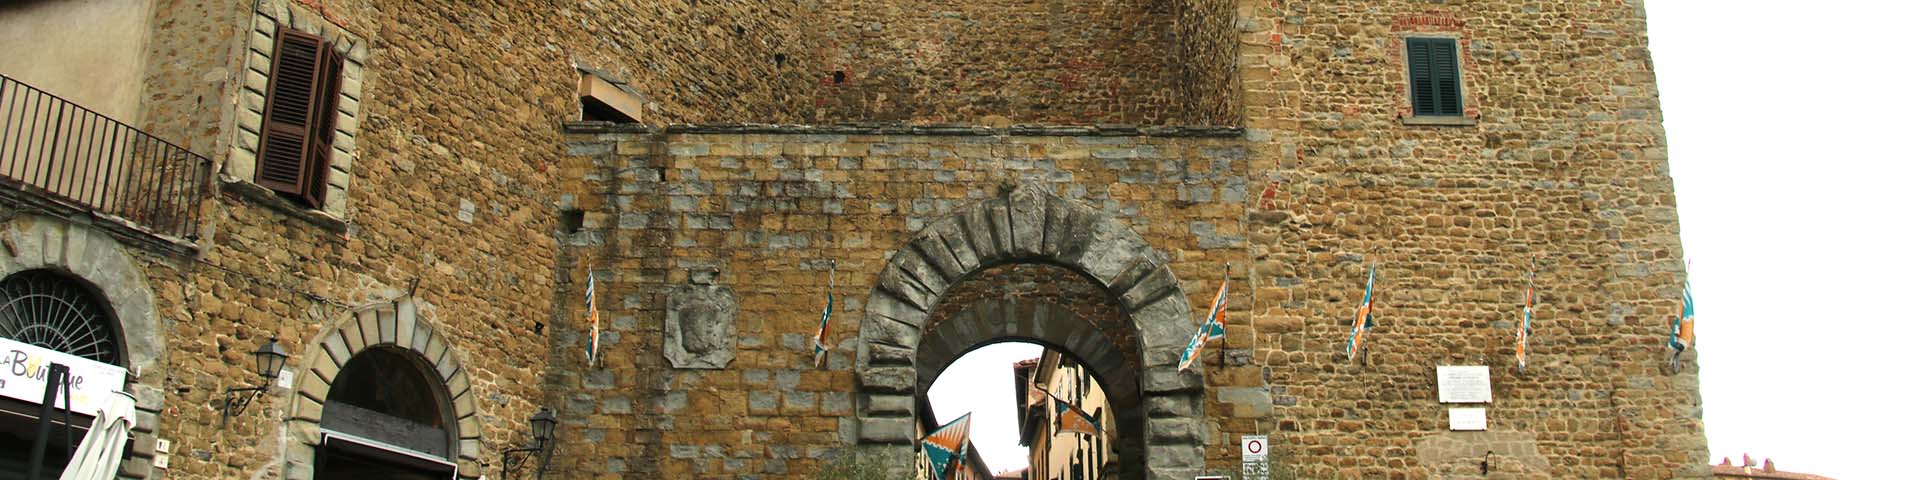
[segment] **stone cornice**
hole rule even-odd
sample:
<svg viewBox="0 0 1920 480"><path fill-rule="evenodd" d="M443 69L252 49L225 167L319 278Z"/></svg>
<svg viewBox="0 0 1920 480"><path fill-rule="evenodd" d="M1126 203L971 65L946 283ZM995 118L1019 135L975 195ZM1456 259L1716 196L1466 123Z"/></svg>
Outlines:
<svg viewBox="0 0 1920 480"><path fill-rule="evenodd" d="M734 123L653 125L596 121L574 121L563 123L563 132L580 134L603 133L672 134L768 134L791 135L906 135L929 136L1067 136L1090 137L1137 137L1241 138L1246 130L1240 127L1170 126L1145 127L1106 125L1083 126L1021 125L1009 127L992 127L957 125L851 124L819 125L765 124Z"/></svg>

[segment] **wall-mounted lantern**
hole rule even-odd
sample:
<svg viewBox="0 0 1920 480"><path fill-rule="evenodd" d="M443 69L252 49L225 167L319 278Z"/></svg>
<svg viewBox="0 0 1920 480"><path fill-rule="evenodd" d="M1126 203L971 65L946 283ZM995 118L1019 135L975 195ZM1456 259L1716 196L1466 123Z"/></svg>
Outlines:
<svg viewBox="0 0 1920 480"><path fill-rule="evenodd" d="M552 443L554 430L557 424L557 418L552 410L544 407L528 419L532 442L529 446L509 449L503 452L503 462L502 479L513 479L513 473L528 457L539 455L539 463L536 467L536 478L543 478L550 456L547 455Z"/></svg>
<svg viewBox="0 0 1920 480"><path fill-rule="evenodd" d="M252 353L256 366L255 372L263 378L260 386L233 388L227 390L222 412L222 426L226 424L229 419L242 413L260 393L264 392L270 387L289 357L288 353L278 342L276 336L270 338L268 342Z"/></svg>

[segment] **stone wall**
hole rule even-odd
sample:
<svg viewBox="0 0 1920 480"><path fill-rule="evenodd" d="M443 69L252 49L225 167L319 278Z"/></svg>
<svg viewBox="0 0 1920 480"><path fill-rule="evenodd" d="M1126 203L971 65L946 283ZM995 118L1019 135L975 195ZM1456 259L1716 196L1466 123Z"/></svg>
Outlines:
<svg viewBox="0 0 1920 480"><path fill-rule="evenodd" d="M554 476L805 475L861 437L853 339L889 258L934 221L1027 183L1124 223L1162 254L1188 305L1205 306L1230 262L1229 338L1205 358L1205 421L1167 440L1205 444L1192 470L1231 471L1238 434L1272 434L1276 464L1305 478L1436 477L1470 470L1473 453L1494 450L1499 473L1533 478L1704 477L1705 452L1695 371L1664 372L1663 323L1677 306L1683 256L1639 1L1239 1L1227 22L1221 2L996 4L999 10L872 2L859 12L808 2L607 2L509 10L445 3L293 0L293 5L370 42L345 214L327 217L288 207L235 181L205 207L199 256L133 255L151 293L164 359L138 380L143 406L160 405L158 435L174 441L170 473L184 478L301 477L288 419L305 396L279 388L223 429L217 404L224 389L257 383L245 353L278 334L300 365L313 365L332 330L405 297L449 344L474 393L468 477L497 470L500 449L526 441L523 421L538 404L559 407L564 423ZM144 122L164 137L224 162L245 82L242 58L254 2L157 2ZM654 104L648 122L1239 123L1247 130L629 127L574 125L576 64L626 78ZM1436 34L1461 40L1468 116L1452 127L1406 125L1401 37ZM731 349L722 369L674 370L663 355L672 291L726 286L735 302L732 342L692 347ZM1435 364L1489 364L1495 373L1490 433L1449 433L1431 378ZM1339 353L1370 264L1381 266L1371 361L1350 365ZM1529 259L1540 257L1538 317L1529 372L1514 372L1510 340ZM606 354L594 368L583 366L579 298L587 270L601 282ZM831 260L838 260L836 350L815 370L809 348ZM916 67L936 50L944 63L979 52L976 77ZM556 209L585 213L580 232L557 232ZM920 39L882 25L893 19L941 34ZM979 48L921 49L921 39ZM1230 41L1207 35L1225 24L1239 33ZM1166 50L1200 61L1169 67ZM1013 47L980 40L1044 38ZM831 73L845 67L849 84L833 86ZM1086 90L1050 90L1078 77ZM887 65L883 76L848 59Z"/></svg>
<svg viewBox="0 0 1920 480"><path fill-rule="evenodd" d="M562 204L585 212L585 229L568 237L563 258L563 296L578 298L586 270L595 271L607 332L602 363L584 369L578 322L557 323L549 384L564 419L556 474L569 478L616 473L645 477L702 474L806 475L856 441L854 355L859 323L881 271L902 242L930 223L1028 181L1121 219L1163 251L1186 252L1169 262L1184 278L1217 278L1219 264L1242 250L1247 150L1231 138L1161 135L1011 135L1005 130L954 131L799 128L755 130L699 128L653 130L591 124L570 126L567 149L577 155L558 175L585 180L568 188ZM661 353L669 290L707 281L730 287L738 300L736 355L728 369L672 370ZM816 370L809 346L835 260L840 304L834 320L834 349ZM562 304L563 317L579 318L577 302ZM1188 292L1211 291L1200 280L1184 286Z"/></svg>
<svg viewBox="0 0 1920 480"><path fill-rule="evenodd" d="M820 65L822 114L815 121L859 121L1006 125L1010 123L1071 124L1206 124L1188 113L1180 84L1186 69L1163 52L1177 51L1168 2L1134 0L966 1L937 0L822 2L818 21L832 30L821 34L819 49L826 63Z"/></svg>
<svg viewBox="0 0 1920 480"><path fill-rule="evenodd" d="M1204 125L1242 125L1243 99L1238 76L1239 49L1236 44L1238 31L1243 22L1237 22L1235 3L1228 0L1183 0L1172 3L1171 47L1163 49L1167 64L1175 66L1177 75L1172 82L1184 123Z"/></svg>
<svg viewBox="0 0 1920 480"><path fill-rule="evenodd" d="M1263 407L1219 418L1217 443L1227 446L1239 434L1272 433L1275 457L1304 478L1447 475L1468 462L1461 456L1492 451L1507 475L1536 478L1705 477L1706 454L1696 371L1665 372L1665 324L1678 307L1684 264L1643 12L1639 1L1517 2L1405 1L1279 1L1241 9L1241 54L1259 194L1249 206L1251 296L1239 297L1255 322L1231 325L1228 346L1253 349L1251 362L1208 377L1218 385L1265 385L1270 393L1231 401L1223 392L1215 409L1271 400L1272 416ZM1469 126L1436 127L1403 125L1406 98L1401 39L1407 35L1460 38ZM1489 433L1447 433L1446 410L1435 402L1434 364L1486 364L1494 371ZM1379 265L1372 364L1350 365L1340 354L1369 266ZM1512 345L1530 260L1539 257L1538 297L1528 372L1516 373ZM1236 461L1229 448L1211 448L1211 464L1224 468Z"/></svg>
<svg viewBox="0 0 1920 480"><path fill-rule="evenodd" d="M1111 171L1167 150L1092 146L1093 163L1045 160L1090 141L1138 142L1098 137L950 137L955 131L901 129L879 137L824 128L736 135L690 127L610 136L577 126L569 148L598 162L566 175L587 178L574 204L588 212L588 229L573 238L579 263L623 278L622 343L615 352L639 349L638 368L609 356L612 372L557 379L575 411L598 412L575 430L590 438L640 438L653 454L595 446L582 455L622 455L617 466L667 474L705 468L785 472L804 463L858 434L835 393L846 391L845 360L831 357L824 372L805 368L825 259L840 258L843 316L858 313L880 258L962 199L990 197L981 180L1038 181L1126 221L1168 255L1191 305L1204 305L1224 262L1232 262L1227 341L1206 358L1205 470L1226 472L1237 466L1232 447L1238 434L1272 434L1277 469L1309 478L1454 475L1478 465L1471 454L1495 451L1488 463L1517 478L1703 476L1705 449L1695 371L1665 371L1664 322L1678 304L1682 257L1642 11L1637 2L1592 1L1544 6L1514 2L1278 2L1240 5L1233 20L1248 131L1240 139L1199 141L1248 154L1244 179L1207 180L1142 187L1180 170ZM742 293L741 358L730 371L675 372L646 357L661 303L650 289L687 282L686 271L709 268ZM1408 125L1401 41L1415 35L1459 39L1468 114L1453 126ZM1435 391L1434 365L1485 364L1495 371L1489 433L1450 433ZM1370 265L1380 265L1373 348L1365 363L1351 363L1340 353ZM1511 343L1529 261L1541 265L1532 365L1524 375L1514 369ZM654 416L622 421L621 409L638 409L650 398L661 399ZM716 443L741 426L761 432L747 445ZM588 402L631 390L627 377L655 392ZM745 407L708 402L747 391ZM555 351L578 349L562 335Z"/></svg>
<svg viewBox="0 0 1920 480"><path fill-rule="evenodd" d="M230 141L218 133L229 132L236 117L232 104L233 89L248 78L240 72L245 59L242 40L251 28L251 1L208 1L162 0L153 2L151 25L141 34L149 39L143 47L148 60L141 85L143 113L142 117L117 119L199 154L218 159Z"/></svg>
<svg viewBox="0 0 1920 480"><path fill-rule="evenodd" d="M592 60L618 58L578 32L580 22L562 22L563 8L506 15L457 4L287 1L308 22L323 22L369 42L362 92L351 120L359 125L349 171L354 184L340 215L320 216L256 192L246 178L223 178L205 210L199 255L188 259L154 258L144 264L168 346L163 368L147 368L144 377L161 385L165 403L159 435L175 444L167 474L183 478L306 478L312 455L295 447L313 434L287 421L321 399L302 393L316 378L304 366L335 361L320 348L336 330L402 300L419 308L418 323L434 331L449 354L426 362L459 366L446 381L472 387L460 424L462 475L470 478L499 469L499 451L527 442L525 420L543 400L538 383L548 354L543 337L553 310L553 182L544 174L561 156L556 124L576 116L570 51ZM154 127L157 133L226 162L248 72L241 66L254 19L253 2L162 2L156 23L156 69L148 82L154 120L179 119ZM288 368L296 389L274 389L223 428L219 404L224 389L259 384L246 353L276 335L293 355ZM696 100L663 101L661 116L708 109Z"/></svg>

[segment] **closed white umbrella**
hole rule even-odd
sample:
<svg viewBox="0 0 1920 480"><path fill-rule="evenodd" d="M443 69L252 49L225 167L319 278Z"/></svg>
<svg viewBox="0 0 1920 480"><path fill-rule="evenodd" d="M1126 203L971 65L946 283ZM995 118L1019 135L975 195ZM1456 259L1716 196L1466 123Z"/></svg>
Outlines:
<svg viewBox="0 0 1920 480"><path fill-rule="evenodd" d="M123 392L115 392L102 403L99 411L95 413L94 420L78 449L68 463L60 478L62 480L112 480L116 477L125 444L135 423L134 417L135 401L131 396Z"/></svg>

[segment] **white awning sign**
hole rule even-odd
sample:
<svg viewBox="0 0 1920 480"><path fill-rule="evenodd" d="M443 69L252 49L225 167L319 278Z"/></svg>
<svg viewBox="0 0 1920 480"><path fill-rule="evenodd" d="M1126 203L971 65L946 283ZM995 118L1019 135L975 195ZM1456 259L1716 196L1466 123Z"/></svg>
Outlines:
<svg viewBox="0 0 1920 480"><path fill-rule="evenodd" d="M123 368L0 337L0 395L38 405L44 398L48 367L56 362L68 367L71 380L72 404L74 413L92 415L99 409L106 398L123 388L127 372ZM64 407L66 400L56 401L56 407Z"/></svg>

